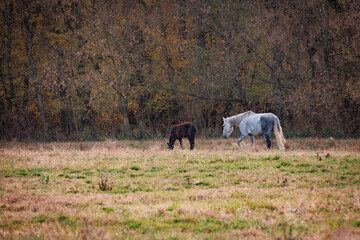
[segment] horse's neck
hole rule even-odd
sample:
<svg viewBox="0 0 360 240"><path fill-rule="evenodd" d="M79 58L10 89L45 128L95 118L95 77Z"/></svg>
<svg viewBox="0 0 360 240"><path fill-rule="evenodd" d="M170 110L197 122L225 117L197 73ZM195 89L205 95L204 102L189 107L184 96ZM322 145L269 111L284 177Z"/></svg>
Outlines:
<svg viewBox="0 0 360 240"><path fill-rule="evenodd" d="M256 113L254 113L250 111L244 113L231 117L230 118L230 122L232 126L240 126L241 123L245 118L255 114Z"/></svg>
<svg viewBox="0 0 360 240"><path fill-rule="evenodd" d="M239 114L239 115L234 116L230 118L230 124L233 126L240 126L241 123L244 117L244 115L243 114Z"/></svg>

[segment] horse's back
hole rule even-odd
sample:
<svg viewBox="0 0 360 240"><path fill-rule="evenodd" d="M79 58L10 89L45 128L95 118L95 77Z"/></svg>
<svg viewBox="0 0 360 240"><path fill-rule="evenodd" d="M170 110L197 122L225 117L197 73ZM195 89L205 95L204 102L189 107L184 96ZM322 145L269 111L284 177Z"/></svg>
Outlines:
<svg viewBox="0 0 360 240"><path fill-rule="evenodd" d="M241 125L241 129L239 129L243 132L246 132L250 134L255 135L262 133L264 129L268 129L268 125L273 125L275 118L277 118L274 114L270 113L263 113L255 114L255 113L250 115L245 119L244 119Z"/></svg>
<svg viewBox="0 0 360 240"><path fill-rule="evenodd" d="M174 126L173 129L174 134L178 136L177 137L181 138L186 137L190 137L195 135L196 131L196 129L194 125L190 122L186 122Z"/></svg>
<svg viewBox="0 0 360 240"><path fill-rule="evenodd" d="M279 119L278 118L275 114L271 113L262 113L261 116L262 119L274 121L275 119Z"/></svg>
<svg viewBox="0 0 360 240"><path fill-rule="evenodd" d="M184 122L186 123L182 123L174 126L174 128L180 129L184 129L188 130L189 129L193 129L195 128L193 124L190 122Z"/></svg>

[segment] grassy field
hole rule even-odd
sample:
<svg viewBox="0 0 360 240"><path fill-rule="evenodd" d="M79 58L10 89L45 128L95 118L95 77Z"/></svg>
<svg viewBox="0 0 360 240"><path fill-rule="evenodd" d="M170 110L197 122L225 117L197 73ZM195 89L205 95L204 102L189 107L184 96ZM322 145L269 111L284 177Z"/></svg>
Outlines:
<svg viewBox="0 0 360 240"><path fill-rule="evenodd" d="M189 143L184 140L185 150L181 150L177 141L174 152L166 150L166 141L119 141L52 143L0 143L0 239L190 239L232 239L243 238L266 239L360 239L360 140L302 139L289 140L290 147L285 153L274 149L267 151L263 140L258 140L256 149L250 148L249 139L245 140L245 151L238 151L235 139L196 139L194 151L188 151Z"/></svg>

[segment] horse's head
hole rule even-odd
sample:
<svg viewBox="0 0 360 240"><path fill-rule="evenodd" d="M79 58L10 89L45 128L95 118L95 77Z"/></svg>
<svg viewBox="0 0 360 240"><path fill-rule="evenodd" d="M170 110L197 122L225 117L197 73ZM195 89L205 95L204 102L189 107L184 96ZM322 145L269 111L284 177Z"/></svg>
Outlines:
<svg viewBox="0 0 360 240"><path fill-rule="evenodd" d="M167 141L168 148L169 150L173 150L174 146L174 145L168 142Z"/></svg>
<svg viewBox="0 0 360 240"><path fill-rule="evenodd" d="M223 137L226 138L231 134L233 130L233 125L232 127L228 119L223 117L223 123L224 121L223 128Z"/></svg>
<svg viewBox="0 0 360 240"><path fill-rule="evenodd" d="M171 135L169 138L169 142L167 142L168 148L170 150L172 150L174 147L174 143L175 141L172 137Z"/></svg>

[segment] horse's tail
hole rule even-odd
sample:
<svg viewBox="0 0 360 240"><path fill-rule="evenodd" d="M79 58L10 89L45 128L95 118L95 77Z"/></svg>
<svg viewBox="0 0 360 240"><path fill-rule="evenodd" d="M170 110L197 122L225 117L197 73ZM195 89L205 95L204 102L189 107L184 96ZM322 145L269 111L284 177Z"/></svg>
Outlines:
<svg viewBox="0 0 360 240"><path fill-rule="evenodd" d="M285 150L285 147L288 147L287 142L283 135L282 126L281 128L280 122L278 118L277 117L274 126L274 131L277 143L280 149L281 150Z"/></svg>

